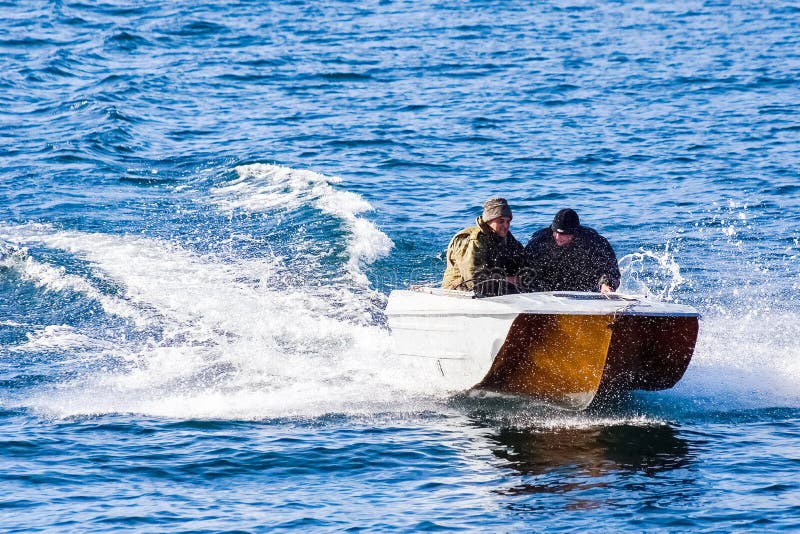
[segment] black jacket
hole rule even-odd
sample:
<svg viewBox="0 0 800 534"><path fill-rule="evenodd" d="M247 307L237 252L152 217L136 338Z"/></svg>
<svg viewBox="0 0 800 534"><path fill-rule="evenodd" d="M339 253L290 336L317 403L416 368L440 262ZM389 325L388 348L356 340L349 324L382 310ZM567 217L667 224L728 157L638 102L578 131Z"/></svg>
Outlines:
<svg viewBox="0 0 800 534"><path fill-rule="evenodd" d="M525 248L525 273L521 274L523 284L528 291L599 291L601 283L606 283L616 290L620 282L620 274L615 253L609 242L592 228L580 226L571 244L560 248L553 239L551 227L547 227L535 232Z"/></svg>

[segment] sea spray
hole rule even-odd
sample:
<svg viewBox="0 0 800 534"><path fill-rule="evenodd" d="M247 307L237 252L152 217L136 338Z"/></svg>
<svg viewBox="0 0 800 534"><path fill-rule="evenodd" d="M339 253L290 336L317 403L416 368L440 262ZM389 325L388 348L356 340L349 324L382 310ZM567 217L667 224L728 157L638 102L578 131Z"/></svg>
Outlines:
<svg viewBox="0 0 800 534"><path fill-rule="evenodd" d="M392 242L371 223L356 216L370 207L354 193L333 190L324 176L269 166L238 170L244 179L214 190L213 197L221 209L262 209L273 204L261 200L272 194L261 178L273 184L285 178L290 185L281 205L303 210L309 204L319 207L319 217L336 217L349 229L344 245L350 257L343 267L348 276L325 283L314 283L309 271L298 274L295 267L318 268L312 255L301 255L289 263L267 251L260 257L219 256L192 251L177 242L132 235L115 235L64 230L47 224L8 225L0 228L0 237L41 250L63 251L84 267L77 271L28 256L16 262L21 273L37 287L56 294L71 292L101 304L104 313L130 321L134 330L107 327L99 334L76 317L73 324L44 326L12 349L24 352L46 349L72 353L79 349L85 362L102 361L103 365L34 392L25 404L58 417L86 414L132 412L175 417L225 417L246 419L291 416L314 416L329 413L373 413L377 411L415 411L444 393L426 387L426 377L403 371L392 358L389 332L372 318L376 295L361 268L389 251ZM110 294L103 287L117 288Z"/></svg>
<svg viewBox="0 0 800 534"><path fill-rule="evenodd" d="M642 250L623 256L618 260L621 276L620 292L642 294L660 300L671 301L675 299L675 292L686 281L681 274L680 266L670 251L668 243L662 251Z"/></svg>

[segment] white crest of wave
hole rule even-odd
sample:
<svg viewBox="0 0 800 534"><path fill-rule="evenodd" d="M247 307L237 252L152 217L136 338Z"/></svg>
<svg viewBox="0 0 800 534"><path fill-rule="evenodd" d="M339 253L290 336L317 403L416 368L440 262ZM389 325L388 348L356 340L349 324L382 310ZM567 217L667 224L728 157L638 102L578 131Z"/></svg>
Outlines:
<svg viewBox="0 0 800 534"><path fill-rule="evenodd" d="M101 348L111 349L112 345L107 342L100 342L68 325L50 325L36 329L34 333L28 334L28 341L19 345L8 347L11 352L37 352L51 350L68 351L76 351Z"/></svg>
<svg viewBox="0 0 800 534"><path fill-rule="evenodd" d="M77 275L67 273L65 267L55 267L37 261L29 255L26 249L14 247L13 252L0 256L0 266L17 270L23 279L29 281L35 285L51 291L70 291L81 293L98 302L106 313L123 317L135 321L138 326L142 326L149 321L140 311L133 308L124 300L108 296L104 294L87 280ZM41 241L34 237L43 230L48 231L50 227L43 225L33 224L18 228L22 232L12 236L16 239L29 239L33 242ZM0 236L9 239L9 235L0 228Z"/></svg>
<svg viewBox="0 0 800 534"><path fill-rule="evenodd" d="M343 221L352 236L347 244L348 258L348 270L355 280L364 285L369 284L361 269L361 264L369 264L388 254L394 243L370 221L358 215L371 210L372 206L358 194L335 188L332 184L341 183L341 178L326 176L317 172L269 164L251 164L235 167L238 178L210 190L213 199L224 211L244 210L250 212L259 212L283 210L292 211L308 204L326 214L334 216Z"/></svg>
<svg viewBox="0 0 800 534"><path fill-rule="evenodd" d="M174 244L154 239L57 230L44 224L0 228L0 236L18 243L39 244L69 252L91 263L98 276L107 277L123 288L118 296L102 294L87 279L36 263L21 267L26 277L52 291L68 289L105 303L106 312L133 319L141 325L140 336L110 335L115 367L95 369L76 380L34 393L29 405L58 417L104 413L141 413L180 418L268 418L294 416L309 417L330 413L374 413L378 411L411 411L433 391L422 376L414 376L393 365L388 332L383 328L362 322L363 305L361 293L303 286L279 291L268 284L270 275L282 267L275 261L231 263L193 253ZM61 344L60 351L74 352L79 333L57 329L33 343ZM107 354L108 343L96 348Z"/></svg>

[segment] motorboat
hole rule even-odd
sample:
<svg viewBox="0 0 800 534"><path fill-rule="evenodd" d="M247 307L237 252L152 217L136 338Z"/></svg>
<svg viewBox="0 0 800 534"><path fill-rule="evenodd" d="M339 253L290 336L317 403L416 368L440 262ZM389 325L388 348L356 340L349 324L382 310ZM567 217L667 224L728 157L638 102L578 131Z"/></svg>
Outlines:
<svg viewBox="0 0 800 534"><path fill-rule="evenodd" d="M386 314L397 354L411 365L422 368L452 390L472 390L526 396L560 408L580 411L615 393L634 390L661 390L671 388L681 379L691 360L699 330L699 313L692 306L662 301L643 295L615 293L559 292L524 293L478 298L471 292L419 286L394 291L389 296Z"/></svg>

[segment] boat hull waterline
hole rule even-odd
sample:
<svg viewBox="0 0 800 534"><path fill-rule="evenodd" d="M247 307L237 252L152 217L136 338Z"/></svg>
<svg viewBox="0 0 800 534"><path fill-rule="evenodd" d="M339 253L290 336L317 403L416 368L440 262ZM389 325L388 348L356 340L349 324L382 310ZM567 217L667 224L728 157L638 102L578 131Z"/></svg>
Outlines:
<svg viewBox="0 0 800 534"><path fill-rule="evenodd" d="M422 287L391 292L386 312L399 357L405 357L412 365L424 367L454 391L472 389L527 396L561 408L576 410L585 409L594 401L618 392L634 390L659 390L671 388L681 379L691 360L699 329L699 313L690 306L656 301L640 295L602 295L598 293L564 292L532 293L475 299L471 293Z"/></svg>

